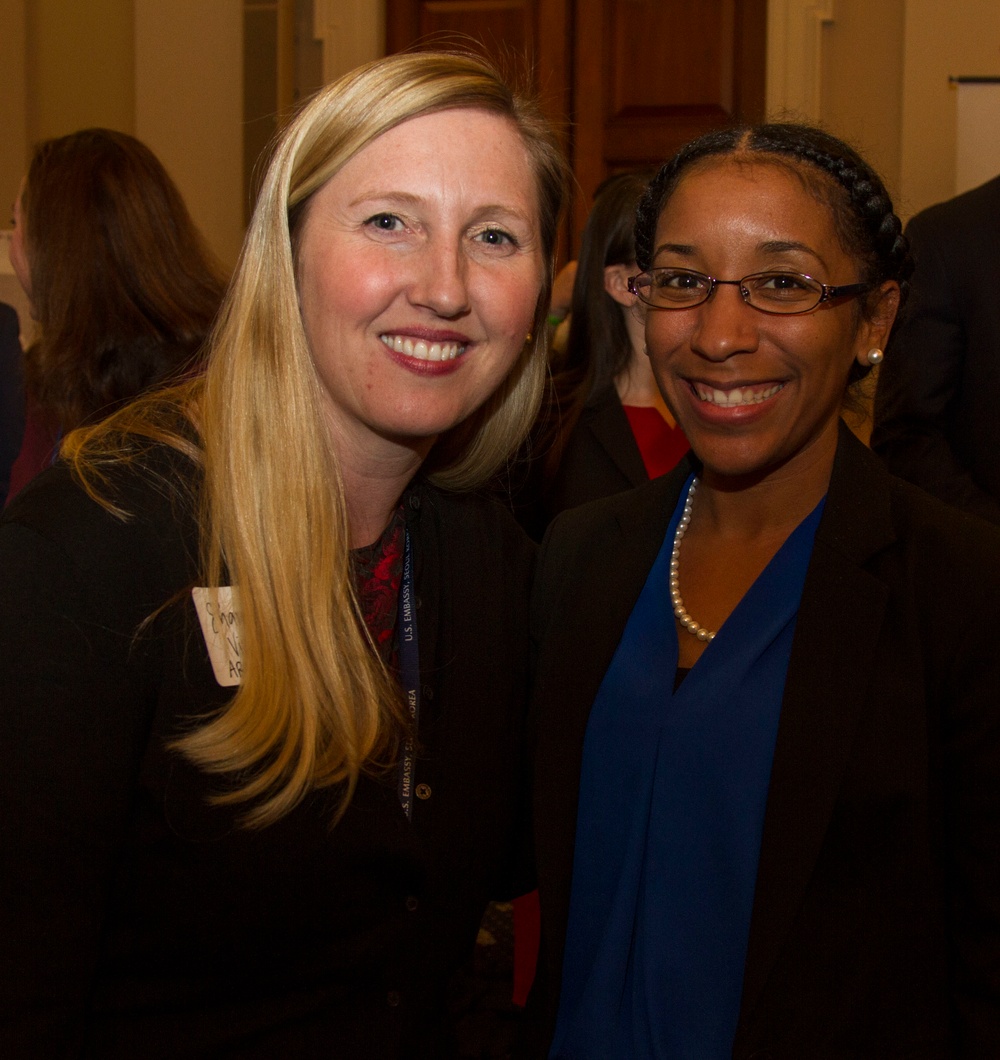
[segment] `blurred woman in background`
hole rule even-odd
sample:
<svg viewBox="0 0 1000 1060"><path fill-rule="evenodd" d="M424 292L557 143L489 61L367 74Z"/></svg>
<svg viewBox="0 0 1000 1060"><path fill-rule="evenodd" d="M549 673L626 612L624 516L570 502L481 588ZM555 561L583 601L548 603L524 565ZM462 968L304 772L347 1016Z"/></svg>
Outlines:
<svg viewBox="0 0 1000 1060"><path fill-rule="evenodd" d="M30 302L38 337L24 355L28 410L25 443L12 472L11 497L51 459L59 438L72 429L101 419L149 388L198 369L201 349L220 303L225 283L222 269L211 256L170 176L149 148L128 134L94 127L44 142L36 148L15 205L10 256L15 273Z"/></svg>

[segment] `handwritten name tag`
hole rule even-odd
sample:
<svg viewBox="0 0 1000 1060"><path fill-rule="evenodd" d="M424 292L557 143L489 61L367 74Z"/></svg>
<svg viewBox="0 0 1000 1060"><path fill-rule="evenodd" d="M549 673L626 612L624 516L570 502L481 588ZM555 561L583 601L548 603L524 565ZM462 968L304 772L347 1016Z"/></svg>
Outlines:
<svg viewBox="0 0 1000 1060"><path fill-rule="evenodd" d="M222 686L235 686L242 682L242 647L240 635L240 615L233 586L222 586L215 588L196 587L192 589L192 596L201 626L216 680Z"/></svg>

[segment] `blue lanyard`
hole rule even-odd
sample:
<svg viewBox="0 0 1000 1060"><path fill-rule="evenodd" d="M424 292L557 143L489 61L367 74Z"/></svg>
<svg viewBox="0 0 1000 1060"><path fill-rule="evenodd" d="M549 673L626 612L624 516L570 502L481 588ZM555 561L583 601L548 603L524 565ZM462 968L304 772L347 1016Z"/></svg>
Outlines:
<svg viewBox="0 0 1000 1060"><path fill-rule="evenodd" d="M410 536L408 530L405 534L403 569L398 608L398 644L401 682L411 722L411 735L404 744L398 784L398 792L400 803L408 819L412 819L412 798L415 763L415 740L419 719L420 697L420 679L416 616L414 603L412 557Z"/></svg>

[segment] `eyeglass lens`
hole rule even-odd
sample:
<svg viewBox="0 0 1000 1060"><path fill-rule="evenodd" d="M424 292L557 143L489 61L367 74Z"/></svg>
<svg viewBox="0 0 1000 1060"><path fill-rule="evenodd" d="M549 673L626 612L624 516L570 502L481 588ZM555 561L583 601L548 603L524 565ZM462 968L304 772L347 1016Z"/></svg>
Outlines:
<svg viewBox="0 0 1000 1060"><path fill-rule="evenodd" d="M653 306L663 308L684 308L696 306L707 300L716 285L738 285L745 300L749 305L771 313L797 313L810 309L819 304L823 296L823 284L803 274L783 272L768 272L749 275L738 281L721 281L704 274L684 269L657 268L637 277L636 292L644 301Z"/></svg>

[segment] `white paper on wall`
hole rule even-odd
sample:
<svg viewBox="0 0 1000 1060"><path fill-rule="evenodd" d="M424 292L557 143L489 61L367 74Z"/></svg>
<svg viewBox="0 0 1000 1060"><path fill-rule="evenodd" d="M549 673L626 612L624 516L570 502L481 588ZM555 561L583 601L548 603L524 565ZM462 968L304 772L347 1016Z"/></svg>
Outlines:
<svg viewBox="0 0 1000 1060"><path fill-rule="evenodd" d="M951 78L956 90L957 128L956 195L978 186L1000 174L1000 78L959 78Z"/></svg>

